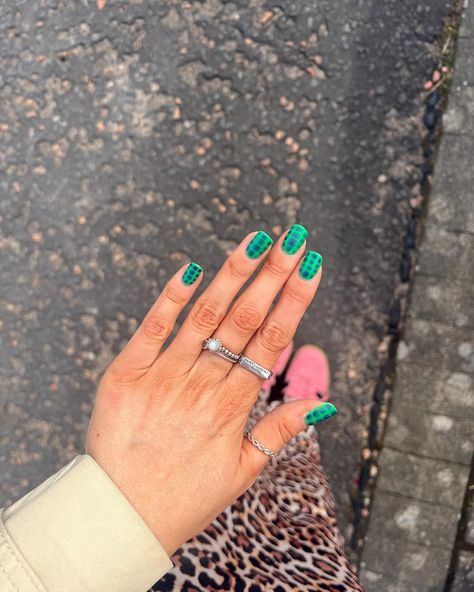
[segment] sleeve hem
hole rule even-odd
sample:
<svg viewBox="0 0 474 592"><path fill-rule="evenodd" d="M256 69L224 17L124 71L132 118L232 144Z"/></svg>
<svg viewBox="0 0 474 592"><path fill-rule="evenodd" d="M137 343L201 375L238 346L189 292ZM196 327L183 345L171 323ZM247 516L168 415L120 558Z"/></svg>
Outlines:
<svg viewBox="0 0 474 592"><path fill-rule="evenodd" d="M108 591L113 588L115 592L144 592L172 568L173 564L160 543L139 514L107 474L90 455L84 454L76 457L66 466L3 512L4 527L21 554L48 592L58 592L66 589L70 592Z"/></svg>
<svg viewBox="0 0 474 592"><path fill-rule="evenodd" d="M44 587L16 547L4 525L4 510L0 508L0 588L7 590L6 585L16 592L47 592Z"/></svg>

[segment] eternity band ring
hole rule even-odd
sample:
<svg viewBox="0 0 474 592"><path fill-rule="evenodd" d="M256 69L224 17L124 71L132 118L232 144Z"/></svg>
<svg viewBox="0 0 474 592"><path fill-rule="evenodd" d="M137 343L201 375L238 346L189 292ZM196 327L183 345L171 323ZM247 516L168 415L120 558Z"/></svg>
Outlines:
<svg viewBox="0 0 474 592"><path fill-rule="evenodd" d="M211 337L212 338L205 339L202 344L202 349L206 349L212 353L214 353L233 363L239 362L240 355L230 351L229 349L225 347L219 339Z"/></svg>
<svg viewBox="0 0 474 592"><path fill-rule="evenodd" d="M245 430L244 434L251 443L259 450L265 454L273 458L277 458L279 454L274 452L266 447L255 439L252 435L248 429L246 430Z"/></svg>

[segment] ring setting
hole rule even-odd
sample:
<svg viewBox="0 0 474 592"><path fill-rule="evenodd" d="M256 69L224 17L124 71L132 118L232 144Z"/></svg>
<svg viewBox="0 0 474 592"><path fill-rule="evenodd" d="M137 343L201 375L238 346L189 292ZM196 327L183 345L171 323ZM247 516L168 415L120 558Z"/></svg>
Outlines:
<svg viewBox="0 0 474 592"><path fill-rule="evenodd" d="M223 345L220 339L213 337L205 339L202 343L202 349L220 356L232 363L238 363L245 369L253 373L261 379L266 380L270 378L273 373L269 370L260 365L243 354L236 354Z"/></svg>
<svg viewBox="0 0 474 592"><path fill-rule="evenodd" d="M240 355L230 351L229 349L225 347L219 339L215 338L208 338L203 341L202 345L202 349L206 349L213 353L214 353L233 363L239 362Z"/></svg>
<svg viewBox="0 0 474 592"><path fill-rule="evenodd" d="M221 346L221 341L215 338L212 338L207 341L206 345L207 349L208 349L213 352L217 352Z"/></svg>

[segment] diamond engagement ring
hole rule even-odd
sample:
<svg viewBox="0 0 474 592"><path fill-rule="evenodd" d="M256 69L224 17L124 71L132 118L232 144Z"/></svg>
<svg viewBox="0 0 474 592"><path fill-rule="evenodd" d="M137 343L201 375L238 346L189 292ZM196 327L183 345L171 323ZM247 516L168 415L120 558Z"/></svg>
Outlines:
<svg viewBox="0 0 474 592"><path fill-rule="evenodd" d="M238 361L241 366L251 372L255 374L259 377L265 380L269 379L273 373L269 370L258 364L249 358L242 354L239 358Z"/></svg>
<svg viewBox="0 0 474 592"><path fill-rule="evenodd" d="M239 362L240 355L232 352L222 344L220 340L216 338L208 338L203 341L202 345L202 349L206 349L213 353L214 353L233 363Z"/></svg>

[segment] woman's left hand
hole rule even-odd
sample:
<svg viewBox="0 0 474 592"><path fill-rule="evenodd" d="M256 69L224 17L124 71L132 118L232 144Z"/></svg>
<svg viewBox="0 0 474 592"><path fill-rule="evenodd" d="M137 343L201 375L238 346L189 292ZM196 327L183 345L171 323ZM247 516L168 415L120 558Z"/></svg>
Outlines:
<svg viewBox="0 0 474 592"><path fill-rule="evenodd" d="M86 450L107 473L139 513L170 555L188 539L202 530L253 483L269 458L244 437L244 429L263 380L240 366L201 348L203 340L215 334L232 352L241 352L264 367L272 368L281 352L291 341L305 311L315 294L321 278L321 258L318 253L302 258L307 232L295 224L272 248L270 238L263 232L249 234L228 258L209 286L197 300L171 344L163 351L163 345L175 325L178 316L193 295L203 275L196 264L180 269L168 283L128 344L107 369L100 383L86 441ZM252 427L252 436L276 453L292 436L306 427L305 414L315 407L315 400L301 400L279 406ZM245 291L233 302L238 293L263 260L263 265ZM281 290L281 295L272 309L272 303Z"/></svg>

